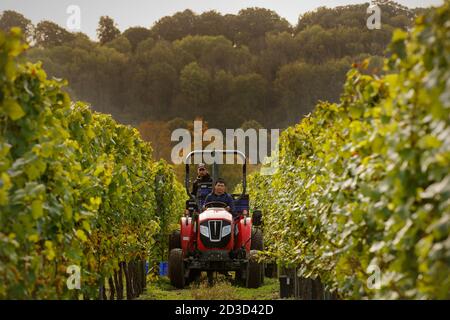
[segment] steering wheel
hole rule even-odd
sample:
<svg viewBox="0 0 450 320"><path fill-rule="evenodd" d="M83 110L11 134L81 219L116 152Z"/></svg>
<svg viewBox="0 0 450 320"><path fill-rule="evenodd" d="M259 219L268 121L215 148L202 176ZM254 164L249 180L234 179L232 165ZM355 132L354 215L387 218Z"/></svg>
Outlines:
<svg viewBox="0 0 450 320"><path fill-rule="evenodd" d="M213 201L209 202L205 204L204 205L205 208L215 207L224 208L228 207L228 204L224 203L225 202L216 201Z"/></svg>

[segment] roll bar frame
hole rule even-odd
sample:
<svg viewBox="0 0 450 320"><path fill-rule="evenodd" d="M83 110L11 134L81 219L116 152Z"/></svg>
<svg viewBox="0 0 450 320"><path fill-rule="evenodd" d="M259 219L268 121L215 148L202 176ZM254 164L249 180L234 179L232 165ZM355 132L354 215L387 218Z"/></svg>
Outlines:
<svg viewBox="0 0 450 320"><path fill-rule="evenodd" d="M245 195L246 191L246 172L247 158L244 153L238 150L192 150L185 158L185 186L187 194L192 197L192 195L189 191L189 180L190 166L189 161L192 156L196 154L210 154L214 159L216 154L216 153L223 154L234 154L240 156L244 161L243 165L243 169L242 174L243 172L242 185L242 194L241 196Z"/></svg>

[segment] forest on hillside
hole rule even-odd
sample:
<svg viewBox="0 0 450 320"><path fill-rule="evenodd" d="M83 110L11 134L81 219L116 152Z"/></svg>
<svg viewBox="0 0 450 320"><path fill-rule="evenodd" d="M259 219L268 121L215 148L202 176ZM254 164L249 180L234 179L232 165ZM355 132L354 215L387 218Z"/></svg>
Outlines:
<svg viewBox="0 0 450 320"><path fill-rule="evenodd" d="M27 59L43 62L43 66L50 76L69 80L71 97L90 103L95 111L112 114L117 121L137 126L156 128L160 132L169 130L164 124L176 118L170 125L186 126L199 116L211 127L222 129L255 126L282 128L295 123L311 110L318 100L337 101L347 72L352 64L370 56L374 57L371 72L382 72L382 56L395 28L406 29L412 25L415 15L423 9L410 9L391 1L377 1L382 11L382 27L378 30L369 30L366 26L368 3L331 8L322 7L299 16L297 25L293 25L273 11L261 8L244 9L235 14L223 14L213 11L197 14L188 9L162 18L151 26L135 26L120 32L112 18L105 16L100 19L98 29L98 42L81 33L72 33L50 21L42 21L34 25L19 12L4 11L0 18L0 29L7 30L12 26L20 26L32 47L27 54ZM150 131L150 137L157 131Z"/></svg>

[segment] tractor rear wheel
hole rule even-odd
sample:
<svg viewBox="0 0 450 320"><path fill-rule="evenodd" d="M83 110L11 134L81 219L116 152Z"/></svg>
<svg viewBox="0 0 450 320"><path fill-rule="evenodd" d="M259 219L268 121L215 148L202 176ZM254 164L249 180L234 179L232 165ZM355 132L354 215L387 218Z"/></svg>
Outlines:
<svg viewBox="0 0 450 320"><path fill-rule="evenodd" d="M253 232L251 239L251 246L250 250L257 250L261 251L264 250L263 234L262 233L261 229L254 229Z"/></svg>
<svg viewBox="0 0 450 320"><path fill-rule="evenodd" d="M185 284L185 271L183 254L182 249L178 248L170 250L169 259L168 272L170 281L173 286L180 289L184 288Z"/></svg>
<svg viewBox="0 0 450 320"><path fill-rule="evenodd" d="M177 248L181 248L181 238L180 231L178 230L174 231L169 235L169 255L171 250Z"/></svg>
<svg viewBox="0 0 450 320"><path fill-rule="evenodd" d="M250 253L248 262L247 266L246 279L246 287L249 288L257 288L261 286L262 282L262 274L261 274L263 271L262 264L257 262L256 258L257 250L251 250Z"/></svg>

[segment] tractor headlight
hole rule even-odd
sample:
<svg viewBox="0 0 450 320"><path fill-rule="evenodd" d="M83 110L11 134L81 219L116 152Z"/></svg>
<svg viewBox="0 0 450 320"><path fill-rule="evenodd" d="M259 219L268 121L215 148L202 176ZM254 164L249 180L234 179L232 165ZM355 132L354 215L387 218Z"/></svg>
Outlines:
<svg viewBox="0 0 450 320"><path fill-rule="evenodd" d="M230 234L231 232L231 225L227 225L223 227L222 230L222 237L224 237Z"/></svg>
<svg viewBox="0 0 450 320"><path fill-rule="evenodd" d="M209 228L207 226L201 225L200 226L200 234L201 234L206 237L209 238Z"/></svg>

